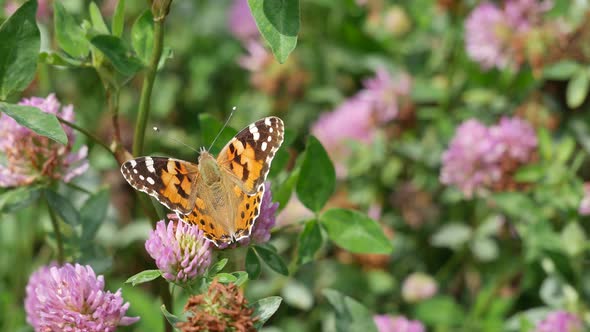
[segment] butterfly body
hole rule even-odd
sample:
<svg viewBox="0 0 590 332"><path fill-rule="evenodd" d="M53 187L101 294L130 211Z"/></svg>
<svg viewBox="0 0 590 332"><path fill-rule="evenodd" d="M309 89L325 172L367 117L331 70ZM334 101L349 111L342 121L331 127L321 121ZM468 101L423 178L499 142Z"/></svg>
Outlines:
<svg viewBox="0 0 590 332"><path fill-rule="evenodd" d="M282 120L276 117L267 117L256 122L245 128L229 141L216 158L206 150L202 149L197 164L177 159L162 157L142 157L130 160L124 163L121 168L122 173L131 186L154 197L161 203L177 213L178 217L184 221L198 226L204 233L206 237L218 246L238 241L249 236L254 223L260 212L260 205L264 191L264 182L275 154L282 143L284 129Z"/></svg>

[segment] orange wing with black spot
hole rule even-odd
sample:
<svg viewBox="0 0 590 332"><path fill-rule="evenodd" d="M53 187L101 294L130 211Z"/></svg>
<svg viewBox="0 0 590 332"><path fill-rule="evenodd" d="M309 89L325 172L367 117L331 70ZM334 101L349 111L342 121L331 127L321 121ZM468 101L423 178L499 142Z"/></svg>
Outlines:
<svg viewBox="0 0 590 332"><path fill-rule="evenodd" d="M131 186L154 197L161 203L170 209L181 214L189 214L193 209L197 195L196 187L200 176L197 165L181 160L163 157L141 157L125 162L121 167L121 172Z"/></svg>
<svg viewBox="0 0 590 332"><path fill-rule="evenodd" d="M251 124L242 130L233 138L228 143L221 151L217 158L218 164L229 173L235 176L235 183L241 187L248 195L255 195L258 191L259 187L263 184L269 171L273 159L284 139L284 125L282 120L277 117L266 117Z"/></svg>

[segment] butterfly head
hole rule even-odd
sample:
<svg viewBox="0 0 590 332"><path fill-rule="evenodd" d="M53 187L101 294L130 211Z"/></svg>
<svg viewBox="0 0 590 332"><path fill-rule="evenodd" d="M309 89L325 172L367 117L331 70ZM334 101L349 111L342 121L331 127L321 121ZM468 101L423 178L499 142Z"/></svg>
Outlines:
<svg viewBox="0 0 590 332"><path fill-rule="evenodd" d="M198 165L200 173L204 181L207 185L211 185L217 183L221 181L221 170L215 157L206 150L202 150L199 157L199 161Z"/></svg>

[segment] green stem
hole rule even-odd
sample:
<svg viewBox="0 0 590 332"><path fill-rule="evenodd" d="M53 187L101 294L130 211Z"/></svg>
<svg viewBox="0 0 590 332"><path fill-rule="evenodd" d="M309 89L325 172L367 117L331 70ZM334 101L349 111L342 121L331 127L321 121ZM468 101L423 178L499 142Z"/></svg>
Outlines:
<svg viewBox="0 0 590 332"><path fill-rule="evenodd" d="M61 234L59 226L58 220L48 200L46 199L49 214L54 231L57 247L57 260L59 265L62 265L64 262L64 254L63 243Z"/></svg>
<svg viewBox="0 0 590 332"><path fill-rule="evenodd" d="M155 78L163 47L163 25L165 20L165 16L154 18L154 43L150 63L146 71L144 79L139 103L138 116L135 128L133 148L132 152L134 156L141 155L143 150L145 131L150 109L150 100Z"/></svg>
<svg viewBox="0 0 590 332"><path fill-rule="evenodd" d="M98 137L87 130L58 116L57 117L58 121L80 132L86 136L91 140L97 144L101 146L114 155L109 146L105 143L99 138Z"/></svg>

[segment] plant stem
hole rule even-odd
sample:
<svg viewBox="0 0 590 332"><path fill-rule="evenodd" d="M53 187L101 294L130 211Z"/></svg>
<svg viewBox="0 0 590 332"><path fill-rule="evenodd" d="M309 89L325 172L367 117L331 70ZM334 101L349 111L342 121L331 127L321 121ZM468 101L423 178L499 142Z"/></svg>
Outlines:
<svg viewBox="0 0 590 332"><path fill-rule="evenodd" d="M138 116L135 128L133 148L132 152L134 156L141 155L143 150L145 131L150 109L150 100L155 78L163 47L163 25L165 20L165 16L154 18L154 43L150 63L146 70L141 93L139 105Z"/></svg>
<svg viewBox="0 0 590 332"><path fill-rule="evenodd" d="M109 146L105 143L99 138L98 137L87 130L58 116L57 117L58 121L80 132L86 136L91 140L97 144L101 146L114 155Z"/></svg>
<svg viewBox="0 0 590 332"><path fill-rule="evenodd" d="M120 128L118 118L119 104L119 100L120 90L117 88L112 88L106 87L106 94L109 112L111 113L113 129L113 139L116 144L120 144L121 142Z"/></svg>
<svg viewBox="0 0 590 332"><path fill-rule="evenodd" d="M63 243L59 226L58 220L49 202L46 197L47 206L51 221L54 231L57 247L57 260L59 265L62 265L64 262L64 254Z"/></svg>

